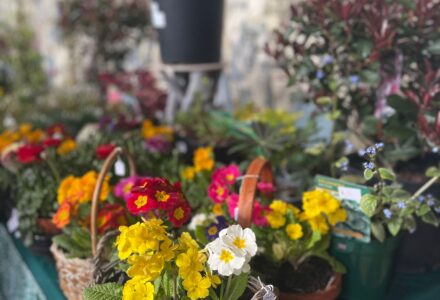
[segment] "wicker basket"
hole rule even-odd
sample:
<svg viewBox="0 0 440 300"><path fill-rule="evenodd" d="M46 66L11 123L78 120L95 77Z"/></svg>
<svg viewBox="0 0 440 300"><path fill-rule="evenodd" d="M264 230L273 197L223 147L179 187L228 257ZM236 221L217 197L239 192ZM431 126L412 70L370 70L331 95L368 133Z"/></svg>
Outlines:
<svg viewBox="0 0 440 300"><path fill-rule="evenodd" d="M243 227L250 227L252 223L252 217L255 195L258 181L260 180L267 183L273 183L272 169L270 163L265 159L260 157L253 160L250 164L243 179L239 195L238 212L238 223ZM281 300L288 300L292 299L301 300L332 300L337 299L341 291L342 283L342 274L336 273L330 280L327 286L324 290L318 291L314 293L300 294L286 293L280 292L278 298Z"/></svg>
<svg viewBox="0 0 440 300"><path fill-rule="evenodd" d="M65 252L59 248L53 243L50 249L55 259L61 289L62 289L68 300L83 300L83 290L91 284L93 280L93 273L95 269L95 265L92 258L81 259L79 258L68 258ZM104 181L104 180L112 165L120 155L125 154L129 164L130 174L133 177L136 173L135 165L131 156L121 148L117 146L111 153L104 162L98 177L96 186L93 195L91 207L91 220L90 224L92 251L94 258L97 254L97 218L99 198Z"/></svg>

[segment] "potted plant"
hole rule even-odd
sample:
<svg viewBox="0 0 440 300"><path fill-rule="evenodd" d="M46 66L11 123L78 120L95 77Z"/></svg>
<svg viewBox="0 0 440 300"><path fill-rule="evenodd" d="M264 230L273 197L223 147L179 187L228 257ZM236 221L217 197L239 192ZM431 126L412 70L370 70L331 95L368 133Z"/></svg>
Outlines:
<svg viewBox="0 0 440 300"><path fill-rule="evenodd" d="M215 0L208 3L200 0L189 0L184 3L170 0L156 0L151 2L151 16L152 24L158 30L162 61L167 64L188 64L219 63L221 60L221 49L223 18L223 12L224 0Z"/></svg>
<svg viewBox="0 0 440 300"><path fill-rule="evenodd" d="M414 194L405 191L398 183L394 172L390 169L381 167L377 158L379 153L383 148L383 144L377 144L367 148L365 152L364 175L365 181L374 183L370 193L363 195L360 201L361 210L371 219L371 241L367 243L351 237L334 237L331 253L345 264L348 271L345 277L344 286L342 297L348 299L379 299L384 297L388 288L393 270L393 266L397 250L402 236L401 232L405 230L412 232L416 230L416 218L420 218L424 222L438 226L439 221L434 211L440 208L440 203L433 197L428 198L422 194L436 181L440 178L438 169L432 168L428 170L427 175L433 177Z"/></svg>
<svg viewBox="0 0 440 300"><path fill-rule="evenodd" d="M302 1L291 6L291 18L275 31L275 39L265 49L279 64L289 78L289 84L301 85L305 101L312 102L318 107L317 113L330 113L337 131L345 131L353 153L366 147L382 140L385 144L382 159L387 167L394 167L399 181L409 187L422 184L426 167L438 163L438 143L437 138L438 110L433 103L439 96L437 79L439 54L435 41L438 34L436 30L438 23L438 4L432 1L386 2L378 0L367 3L359 1L355 3L339 1ZM400 251L399 270L411 271L427 269L440 261L439 251L440 245L431 240L430 236L437 230L422 225L414 235L405 235ZM419 247L425 243L430 247ZM431 253L426 250L436 248Z"/></svg>
<svg viewBox="0 0 440 300"><path fill-rule="evenodd" d="M72 157L76 155L77 144L64 130L61 124L51 126L44 131L40 129L35 129L29 124L22 124L17 130L11 131L6 130L2 134L7 144L2 150L2 165L10 171L16 183L12 195L19 218L19 232L24 243L29 246L36 242L32 250L40 254L47 254L50 243L50 238L59 231L50 220L52 215L55 211L55 200L54 193L62 172L69 169Z"/></svg>

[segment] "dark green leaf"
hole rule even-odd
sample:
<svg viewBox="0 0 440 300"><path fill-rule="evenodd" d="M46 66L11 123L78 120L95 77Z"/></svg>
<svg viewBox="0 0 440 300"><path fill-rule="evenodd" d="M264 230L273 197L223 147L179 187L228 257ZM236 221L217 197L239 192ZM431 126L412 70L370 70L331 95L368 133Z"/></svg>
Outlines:
<svg viewBox="0 0 440 300"><path fill-rule="evenodd" d="M364 177L366 181L367 179L367 181L371 179L372 179L372 178L374 175L374 171L373 171L370 169L365 169L364 172Z"/></svg>
<svg viewBox="0 0 440 300"><path fill-rule="evenodd" d="M384 168L379 168L378 170L380 175L382 179L393 181L394 181L396 176L395 175L392 170Z"/></svg>
<svg viewBox="0 0 440 300"><path fill-rule="evenodd" d="M106 283L104 284L94 285L90 287L85 289L83 295L85 300L118 300L122 299L122 286L116 283Z"/></svg>
<svg viewBox="0 0 440 300"><path fill-rule="evenodd" d="M433 224L431 225L437 226L439 225L439 221L435 214L431 211L430 212L422 216L422 221L424 221L426 223Z"/></svg>
<svg viewBox="0 0 440 300"><path fill-rule="evenodd" d="M360 206L362 210L367 216L371 217L373 216L375 211L378 204L378 199L375 195L369 194L365 194L367 195L362 196L360 204Z"/></svg>
<svg viewBox="0 0 440 300"><path fill-rule="evenodd" d="M378 222L372 222L371 225L371 230L374 237L381 242L383 242L385 239L385 230L383 224Z"/></svg>
<svg viewBox="0 0 440 300"><path fill-rule="evenodd" d="M236 300L240 298L243 294L246 289L248 281L249 274L247 273L243 273L237 276L233 276L231 280L231 284L227 295L224 295L224 299L232 300Z"/></svg>
<svg viewBox="0 0 440 300"><path fill-rule="evenodd" d="M400 230L401 228L402 223L402 219L395 219L397 220L393 220L386 225L388 225L388 229L393 236L396 236Z"/></svg>

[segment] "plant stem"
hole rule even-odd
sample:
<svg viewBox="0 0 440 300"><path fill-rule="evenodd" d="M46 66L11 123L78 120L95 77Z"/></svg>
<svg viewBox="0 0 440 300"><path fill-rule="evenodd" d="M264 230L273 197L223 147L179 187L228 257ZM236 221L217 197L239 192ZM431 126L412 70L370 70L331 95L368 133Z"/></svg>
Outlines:
<svg viewBox="0 0 440 300"><path fill-rule="evenodd" d="M432 178L427 182L418 190L417 191L411 198L411 200L413 200L420 196L422 194L433 184L440 178L440 176L436 176Z"/></svg>
<svg viewBox="0 0 440 300"><path fill-rule="evenodd" d="M177 274L173 272L173 299L176 300L177 300Z"/></svg>
<svg viewBox="0 0 440 300"><path fill-rule="evenodd" d="M225 288L225 286L223 282L222 283L220 291L220 300L223 300Z"/></svg>
<svg viewBox="0 0 440 300"><path fill-rule="evenodd" d="M57 182L58 184L60 181L61 180L60 175L58 171L51 160L52 159L46 158L45 160L47 163Z"/></svg>
<svg viewBox="0 0 440 300"><path fill-rule="evenodd" d="M229 291L232 279L231 280L232 276L232 275L228 277L226 288L225 295L226 298L227 296L226 300L227 299L229 298Z"/></svg>

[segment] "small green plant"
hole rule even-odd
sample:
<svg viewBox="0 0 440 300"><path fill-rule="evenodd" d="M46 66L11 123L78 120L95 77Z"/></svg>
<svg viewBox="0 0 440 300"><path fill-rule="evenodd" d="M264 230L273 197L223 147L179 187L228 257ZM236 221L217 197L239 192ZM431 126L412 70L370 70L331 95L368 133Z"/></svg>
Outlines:
<svg viewBox="0 0 440 300"><path fill-rule="evenodd" d="M394 173L391 169L385 168L379 166L378 153L381 152L384 146L382 143L378 143L367 148L364 155L367 161L364 164L364 176L365 180L374 182L372 193L363 196L360 204L364 213L372 219L371 228L373 236L380 241L384 241L387 236L387 231L393 236L397 236L401 230L406 230L413 232L416 228L416 217L420 217L422 221L438 226L439 221L434 212L440 209L440 202L431 195L426 196L422 195L426 190L440 178L440 171L436 168L429 168L425 175L432 178L419 189L416 193L412 194L402 188L400 184L396 181L396 177Z"/></svg>

